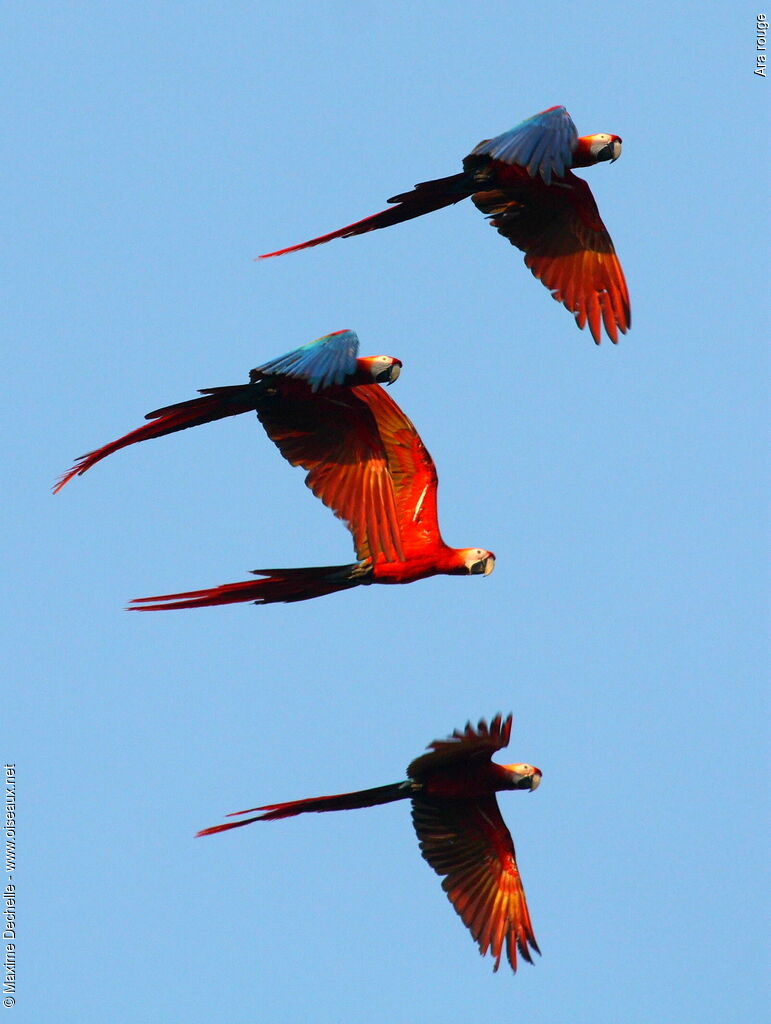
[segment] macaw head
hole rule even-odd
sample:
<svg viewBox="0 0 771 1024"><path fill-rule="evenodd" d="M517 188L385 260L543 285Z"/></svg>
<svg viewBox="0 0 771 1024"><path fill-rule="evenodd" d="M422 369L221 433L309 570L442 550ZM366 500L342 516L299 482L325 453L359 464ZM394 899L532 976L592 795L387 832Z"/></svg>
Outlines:
<svg viewBox="0 0 771 1024"><path fill-rule="evenodd" d="M509 773L511 789L534 791L540 783L542 775L540 769L525 763L517 763L501 766Z"/></svg>
<svg viewBox="0 0 771 1024"><path fill-rule="evenodd" d="M609 161L613 162L620 157L622 149L622 139L617 135L601 133L581 137L577 140L576 155L579 159L577 163L574 155L573 166L587 166L598 162Z"/></svg>
<svg viewBox="0 0 771 1024"><path fill-rule="evenodd" d="M394 357L383 355L368 357L363 357L358 360L359 365L368 372L376 383L385 383L390 385L398 379L403 364L400 360Z"/></svg>
<svg viewBox="0 0 771 1024"><path fill-rule="evenodd" d="M472 549L462 549L459 553L462 561L459 570L460 573L471 574L482 574L486 576L492 572L495 564L495 555L491 552L484 549L470 548Z"/></svg>

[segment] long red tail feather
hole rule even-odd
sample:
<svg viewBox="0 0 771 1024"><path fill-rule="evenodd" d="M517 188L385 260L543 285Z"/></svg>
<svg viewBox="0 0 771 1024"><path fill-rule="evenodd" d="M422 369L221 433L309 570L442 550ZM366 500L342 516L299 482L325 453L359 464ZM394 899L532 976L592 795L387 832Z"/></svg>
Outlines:
<svg viewBox="0 0 771 1024"><path fill-rule="evenodd" d="M388 202L398 204L380 212L329 233L295 245L259 256L258 259L265 259L316 246L337 238L354 236L409 220L433 211L456 203L469 196L473 190L468 187L468 178L465 173L461 173L427 182L419 183L413 190L392 198Z"/></svg>
<svg viewBox="0 0 771 1024"><path fill-rule="evenodd" d="M60 477L52 491L57 494L74 476L83 474L99 461L122 448L138 442L166 435L183 429L245 412L256 408L257 393L263 390L252 384L210 389L201 397L166 407L147 414L146 419L151 421L104 446L79 457L73 467Z"/></svg>
<svg viewBox="0 0 771 1024"><path fill-rule="evenodd" d="M366 582L367 572L356 563L351 565L316 568L276 569L255 570L254 574L265 578L228 584L202 590L154 596L131 600L129 610L145 611L194 608L252 601L257 604L288 603L310 599L353 587Z"/></svg>
<svg viewBox="0 0 771 1024"><path fill-rule="evenodd" d="M353 809L387 803L412 797L411 784L407 782L388 785L351 793L319 797L251 808L240 812L233 812L230 816L250 813L255 810L268 812L240 821L227 823L201 830L196 836L210 835L240 827L259 820L276 820L308 812L322 812Z"/></svg>

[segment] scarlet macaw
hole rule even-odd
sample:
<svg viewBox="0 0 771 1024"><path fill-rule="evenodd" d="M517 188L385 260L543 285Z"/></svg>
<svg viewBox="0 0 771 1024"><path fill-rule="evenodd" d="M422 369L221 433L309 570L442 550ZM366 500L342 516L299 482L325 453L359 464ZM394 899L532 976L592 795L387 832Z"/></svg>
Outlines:
<svg viewBox="0 0 771 1024"><path fill-rule="evenodd" d="M490 574L496 556L482 548L453 549L444 544L439 531L436 504L437 477L435 467L412 423L381 388L371 386L377 381L394 381L402 363L387 355L356 360L350 370L325 371L319 378L318 353L359 344L353 332L338 332L253 371L250 384L207 390L202 398L169 406L148 415L155 421L81 458L60 480L55 490L105 456L129 444L255 408L264 428L289 463L307 469L306 484L352 531L358 561L348 566L255 570L263 579L229 584L205 590L138 599L132 603L135 610L196 607L250 601L261 603L300 601L367 583L405 583L439 574Z"/></svg>
<svg viewBox="0 0 771 1024"><path fill-rule="evenodd" d="M403 363L392 356L357 357L359 340L354 331L342 330L322 337L252 370L249 384L204 389L200 392L204 397L162 408L147 414L145 418L153 421L100 448L79 457L73 467L59 479L53 490L57 494L75 475L81 475L102 459L116 451L133 443L165 435L189 427L254 410L277 385L277 378L283 380L285 388L292 381L302 382L300 393L309 388L312 394L324 388L381 383L393 383L398 377Z"/></svg>
<svg viewBox="0 0 771 1024"><path fill-rule="evenodd" d="M532 963L531 949L539 953L516 860L512 838L501 816L495 794L504 790L535 790L541 781L542 771L528 764L500 765L491 761L492 753L508 745L512 722L511 714L503 723L499 713L492 720L489 729L482 719L476 730L468 723L464 731L455 731L449 739L430 743L429 752L410 762L407 781L356 792L261 806L234 813L247 815L259 810L267 813L201 830L197 836L209 835L244 826L258 820L274 820L304 813L354 809L406 799L412 800L412 818L424 859L443 878L442 888L479 945L481 955L491 952L497 972L505 942L507 958L514 972L517 967L517 947L523 959Z"/></svg>
<svg viewBox="0 0 771 1024"><path fill-rule="evenodd" d="M347 525L352 534L358 561L352 564L314 568L254 569L253 574L264 578L199 590L134 599L131 610L179 609L251 601L258 604L301 601L361 585L407 583L437 575L491 574L495 559L493 552L477 548L453 549L444 544L439 530L436 499L437 477L435 466L412 423L382 388L360 385L312 392L305 384L276 380L272 392L257 405L258 418L287 461L307 469L306 484Z"/></svg>
<svg viewBox="0 0 771 1024"><path fill-rule="evenodd" d="M623 145L620 136L602 133L580 137L566 108L556 105L528 119L498 137L479 143L463 161L463 173L417 184L413 190L393 197L387 201L398 205L324 235L259 257L263 259L318 245L339 237L349 237L405 221L453 204L469 197L504 237L525 253L525 265L573 315L582 330L587 323L596 344L600 343L601 321L612 342L618 342L618 331L625 334L631 323L629 296L621 265L588 185L570 169L617 160Z"/></svg>

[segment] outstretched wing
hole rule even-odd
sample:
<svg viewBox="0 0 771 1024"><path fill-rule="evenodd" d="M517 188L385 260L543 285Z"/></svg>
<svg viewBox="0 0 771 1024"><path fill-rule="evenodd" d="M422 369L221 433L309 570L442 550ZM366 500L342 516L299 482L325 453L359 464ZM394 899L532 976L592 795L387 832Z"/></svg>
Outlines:
<svg viewBox="0 0 771 1024"><path fill-rule="evenodd" d="M468 156L488 156L493 159L526 168L531 178L539 175L546 184L550 184L552 173L561 177L570 166L578 135L575 125L564 106L554 106L525 120L512 129L492 139L480 142Z"/></svg>
<svg viewBox="0 0 771 1024"><path fill-rule="evenodd" d="M513 717L510 713L504 721L500 713L491 720L489 728L484 720L480 720L476 729L469 721L464 730L455 730L448 739L431 742L428 752L413 760L407 768L407 774L410 779L418 781L426 775L460 761L481 758L490 759L495 752L507 746L509 742Z"/></svg>
<svg viewBox="0 0 771 1024"><path fill-rule="evenodd" d="M258 416L269 437L277 446L286 460L307 470L306 484L319 499L346 523L353 536L358 559L402 560L403 554L397 505L386 452L375 420L365 399L370 391L384 394L380 387L357 386L349 388L333 388L314 393L304 384L281 383L258 405Z"/></svg>
<svg viewBox="0 0 771 1024"><path fill-rule="evenodd" d="M602 323L611 340L617 343L619 331L625 334L631 323L629 296L623 272L612 242L588 185L569 170L562 180L548 186L538 179L522 178L521 183L492 191L474 193L472 199L477 208L491 218L491 224L514 245L524 251L526 264L532 272L575 317L580 329L588 323L595 342L599 343Z"/></svg>
<svg viewBox="0 0 771 1024"><path fill-rule="evenodd" d="M366 403L376 423L386 458L396 503L402 549L406 558L415 557L425 553L426 549L441 542L437 512L437 491L438 479L434 463L412 423L395 402L382 388L359 389L362 401Z"/></svg>
<svg viewBox="0 0 771 1024"><path fill-rule="evenodd" d="M533 931L524 891L517 866L512 838L502 818L494 795L471 801L434 801L417 796L412 799L412 817L423 857L443 879L442 886L455 909L471 932L483 956L489 951L495 959L494 970L498 969L504 946L508 960L513 970L517 968L517 949L524 960L532 963L531 949L540 953Z"/></svg>
<svg viewBox="0 0 771 1024"><path fill-rule="evenodd" d="M359 341L355 331L343 330L322 337L258 367L252 371L252 379L269 375L279 375L292 378L299 378L309 382L312 392L335 385L342 385L347 377L355 372Z"/></svg>

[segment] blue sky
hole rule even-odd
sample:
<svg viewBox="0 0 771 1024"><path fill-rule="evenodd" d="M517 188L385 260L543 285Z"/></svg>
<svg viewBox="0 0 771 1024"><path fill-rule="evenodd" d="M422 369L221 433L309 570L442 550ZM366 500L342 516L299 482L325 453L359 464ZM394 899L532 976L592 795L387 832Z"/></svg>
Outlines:
<svg viewBox="0 0 771 1024"><path fill-rule="evenodd" d="M730 5L583 6L331 3L11 4L3 42L5 419L6 475L3 755L19 773L17 1021L374 1022L513 1020L536 1024L761 1020L768 878L762 841L767 818L765 350L768 336L767 81L755 75L755 9ZM76 456L139 425L145 412L206 387L243 381L252 366L341 327L358 331L364 354L396 354L405 368L391 393L414 421L438 466L441 528L449 544L493 549L498 565L489 579L440 578L401 588L369 588L298 605L125 615L128 598L240 580L255 566L336 564L351 560L350 538L247 416L121 451L52 498L49 487ZM401 226L258 265L252 257L365 216L417 181L453 173L474 144L557 102L567 105L581 134L606 130L624 137L622 160L585 171L627 273L634 327L616 348L580 332L469 202ZM516 715L507 761L535 762L545 773L538 793L503 795L542 955L534 967L492 975L418 852L406 804L278 822L198 841L193 833L240 807L395 782L428 742L497 709Z"/></svg>

